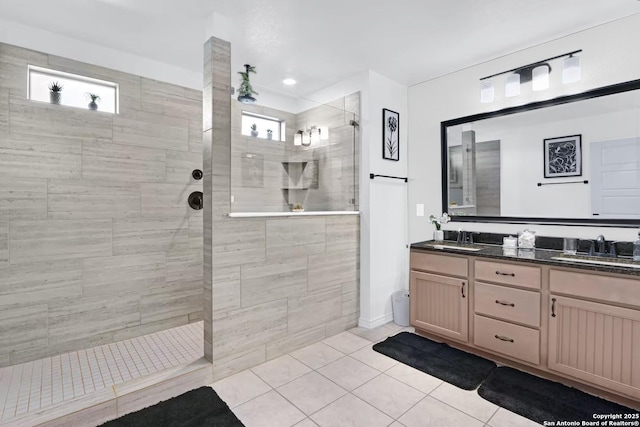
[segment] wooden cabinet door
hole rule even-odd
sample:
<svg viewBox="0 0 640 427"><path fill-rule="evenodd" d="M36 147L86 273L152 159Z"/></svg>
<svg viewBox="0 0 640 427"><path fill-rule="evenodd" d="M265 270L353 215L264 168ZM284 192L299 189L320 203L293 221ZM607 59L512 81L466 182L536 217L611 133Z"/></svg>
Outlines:
<svg viewBox="0 0 640 427"><path fill-rule="evenodd" d="M548 367L552 369L635 398L640 398L640 311L570 298L552 295L550 299L550 315L548 341Z"/></svg>
<svg viewBox="0 0 640 427"><path fill-rule="evenodd" d="M468 280L413 271L410 278L410 324L417 328L464 342L468 342Z"/></svg>

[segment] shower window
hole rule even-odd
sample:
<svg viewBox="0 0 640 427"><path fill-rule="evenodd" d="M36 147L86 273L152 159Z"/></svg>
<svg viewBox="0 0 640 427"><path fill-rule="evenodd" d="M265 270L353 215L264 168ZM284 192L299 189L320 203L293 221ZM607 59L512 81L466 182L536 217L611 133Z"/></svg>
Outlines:
<svg viewBox="0 0 640 427"><path fill-rule="evenodd" d="M271 139L278 141L285 141L285 124L284 120L272 117L246 112L242 112L242 134L246 136L256 136L259 138ZM254 124L256 131L252 134L253 126ZM271 132L271 137L269 138L269 129Z"/></svg>
<svg viewBox="0 0 640 427"><path fill-rule="evenodd" d="M98 111L116 114L118 113L118 84L111 82L95 79L88 77L29 65L28 70L28 99L36 101L51 102L49 86L56 81L62 88L59 104L62 105L85 109L89 109L89 104L92 100L89 94L93 94L98 96L97 105Z"/></svg>

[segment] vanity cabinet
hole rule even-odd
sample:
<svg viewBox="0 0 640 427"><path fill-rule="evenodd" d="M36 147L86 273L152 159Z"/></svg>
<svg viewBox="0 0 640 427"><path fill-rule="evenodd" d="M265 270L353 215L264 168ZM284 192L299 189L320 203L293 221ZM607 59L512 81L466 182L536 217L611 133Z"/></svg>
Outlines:
<svg viewBox="0 0 640 427"><path fill-rule="evenodd" d="M552 370L640 399L640 310L613 305L607 302L637 303L640 284L635 280L604 276L552 270L550 277L551 294L549 304L548 367ZM558 295L559 292L570 292L574 290L580 292L575 294L578 298ZM582 300L581 297L602 300L601 302Z"/></svg>
<svg viewBox="0 0 640 427"><path fill-rule="evenodd" d="M411 271L410 280L410 323L417 328L460 341L467 342L468 338L468 280L415 271Z"/></svg>
<svg viewBox="0 0 640 427"><path fill-rule="evenodd" d="M468 342L469 313L468 282L468 259L465 257L431 254L412 251L410 258L411 269L410 276L410 322L414 327L463 342Z"/></svg>

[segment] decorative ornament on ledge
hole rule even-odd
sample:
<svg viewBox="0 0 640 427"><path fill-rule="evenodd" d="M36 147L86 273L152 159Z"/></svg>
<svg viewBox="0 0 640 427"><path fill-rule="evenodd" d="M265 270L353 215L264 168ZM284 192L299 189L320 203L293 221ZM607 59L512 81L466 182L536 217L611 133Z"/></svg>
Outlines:
<svg viewBox="0 0 640 427"><path fill-rule="evenodd" d="M61 84L56 81L55 81L51 83L48 87L50 91L50 103L53 104L60 104L61 98L61 94L63 87Z"/></svg>
<svg viewBox="0 0 640 427"><path fill-rule="evenodd" d="M237 73L241 75L242 79L240 87L238 91L239 93L237 100L243 103L254 103L258 100L251 95L259 95L253 89L250 82L250 73L256 74L255 67L248 64L244 64L245 70L246 71Z"/></svg>

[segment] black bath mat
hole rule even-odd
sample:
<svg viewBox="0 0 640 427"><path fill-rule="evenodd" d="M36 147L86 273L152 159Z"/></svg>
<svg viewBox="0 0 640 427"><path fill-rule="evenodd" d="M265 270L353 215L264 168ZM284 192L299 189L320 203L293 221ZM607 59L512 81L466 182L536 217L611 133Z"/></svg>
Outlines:
<svg viewBox="0 0 640 427"><path fill-rule="evenodd" d="M508 367L500 367L493 371L478 390L478 394L483 398L495 404L541 424L545 421L597 421L593 414L636 414L637 411L583 392L556 382L537 377L527 373Z"/></svg>
<svg viewBox="0 0 640 427"><path fill-rule="evenodd" d="M472 390L478 387L482 382L496 367L495 363L486 359L451 347L408 332L403 332L374 345L372 349L412 367L466 390Z"/></svg>
<svg viewBox="0 0 640 427"><path fill-rule="evenodd" d="M225 402L221 400L215 391L209 387L201 387L157 404L108 422L101 426L106 427L200 427L204 426L219 427L243 427L243 425L229 408Z"/></svg>

